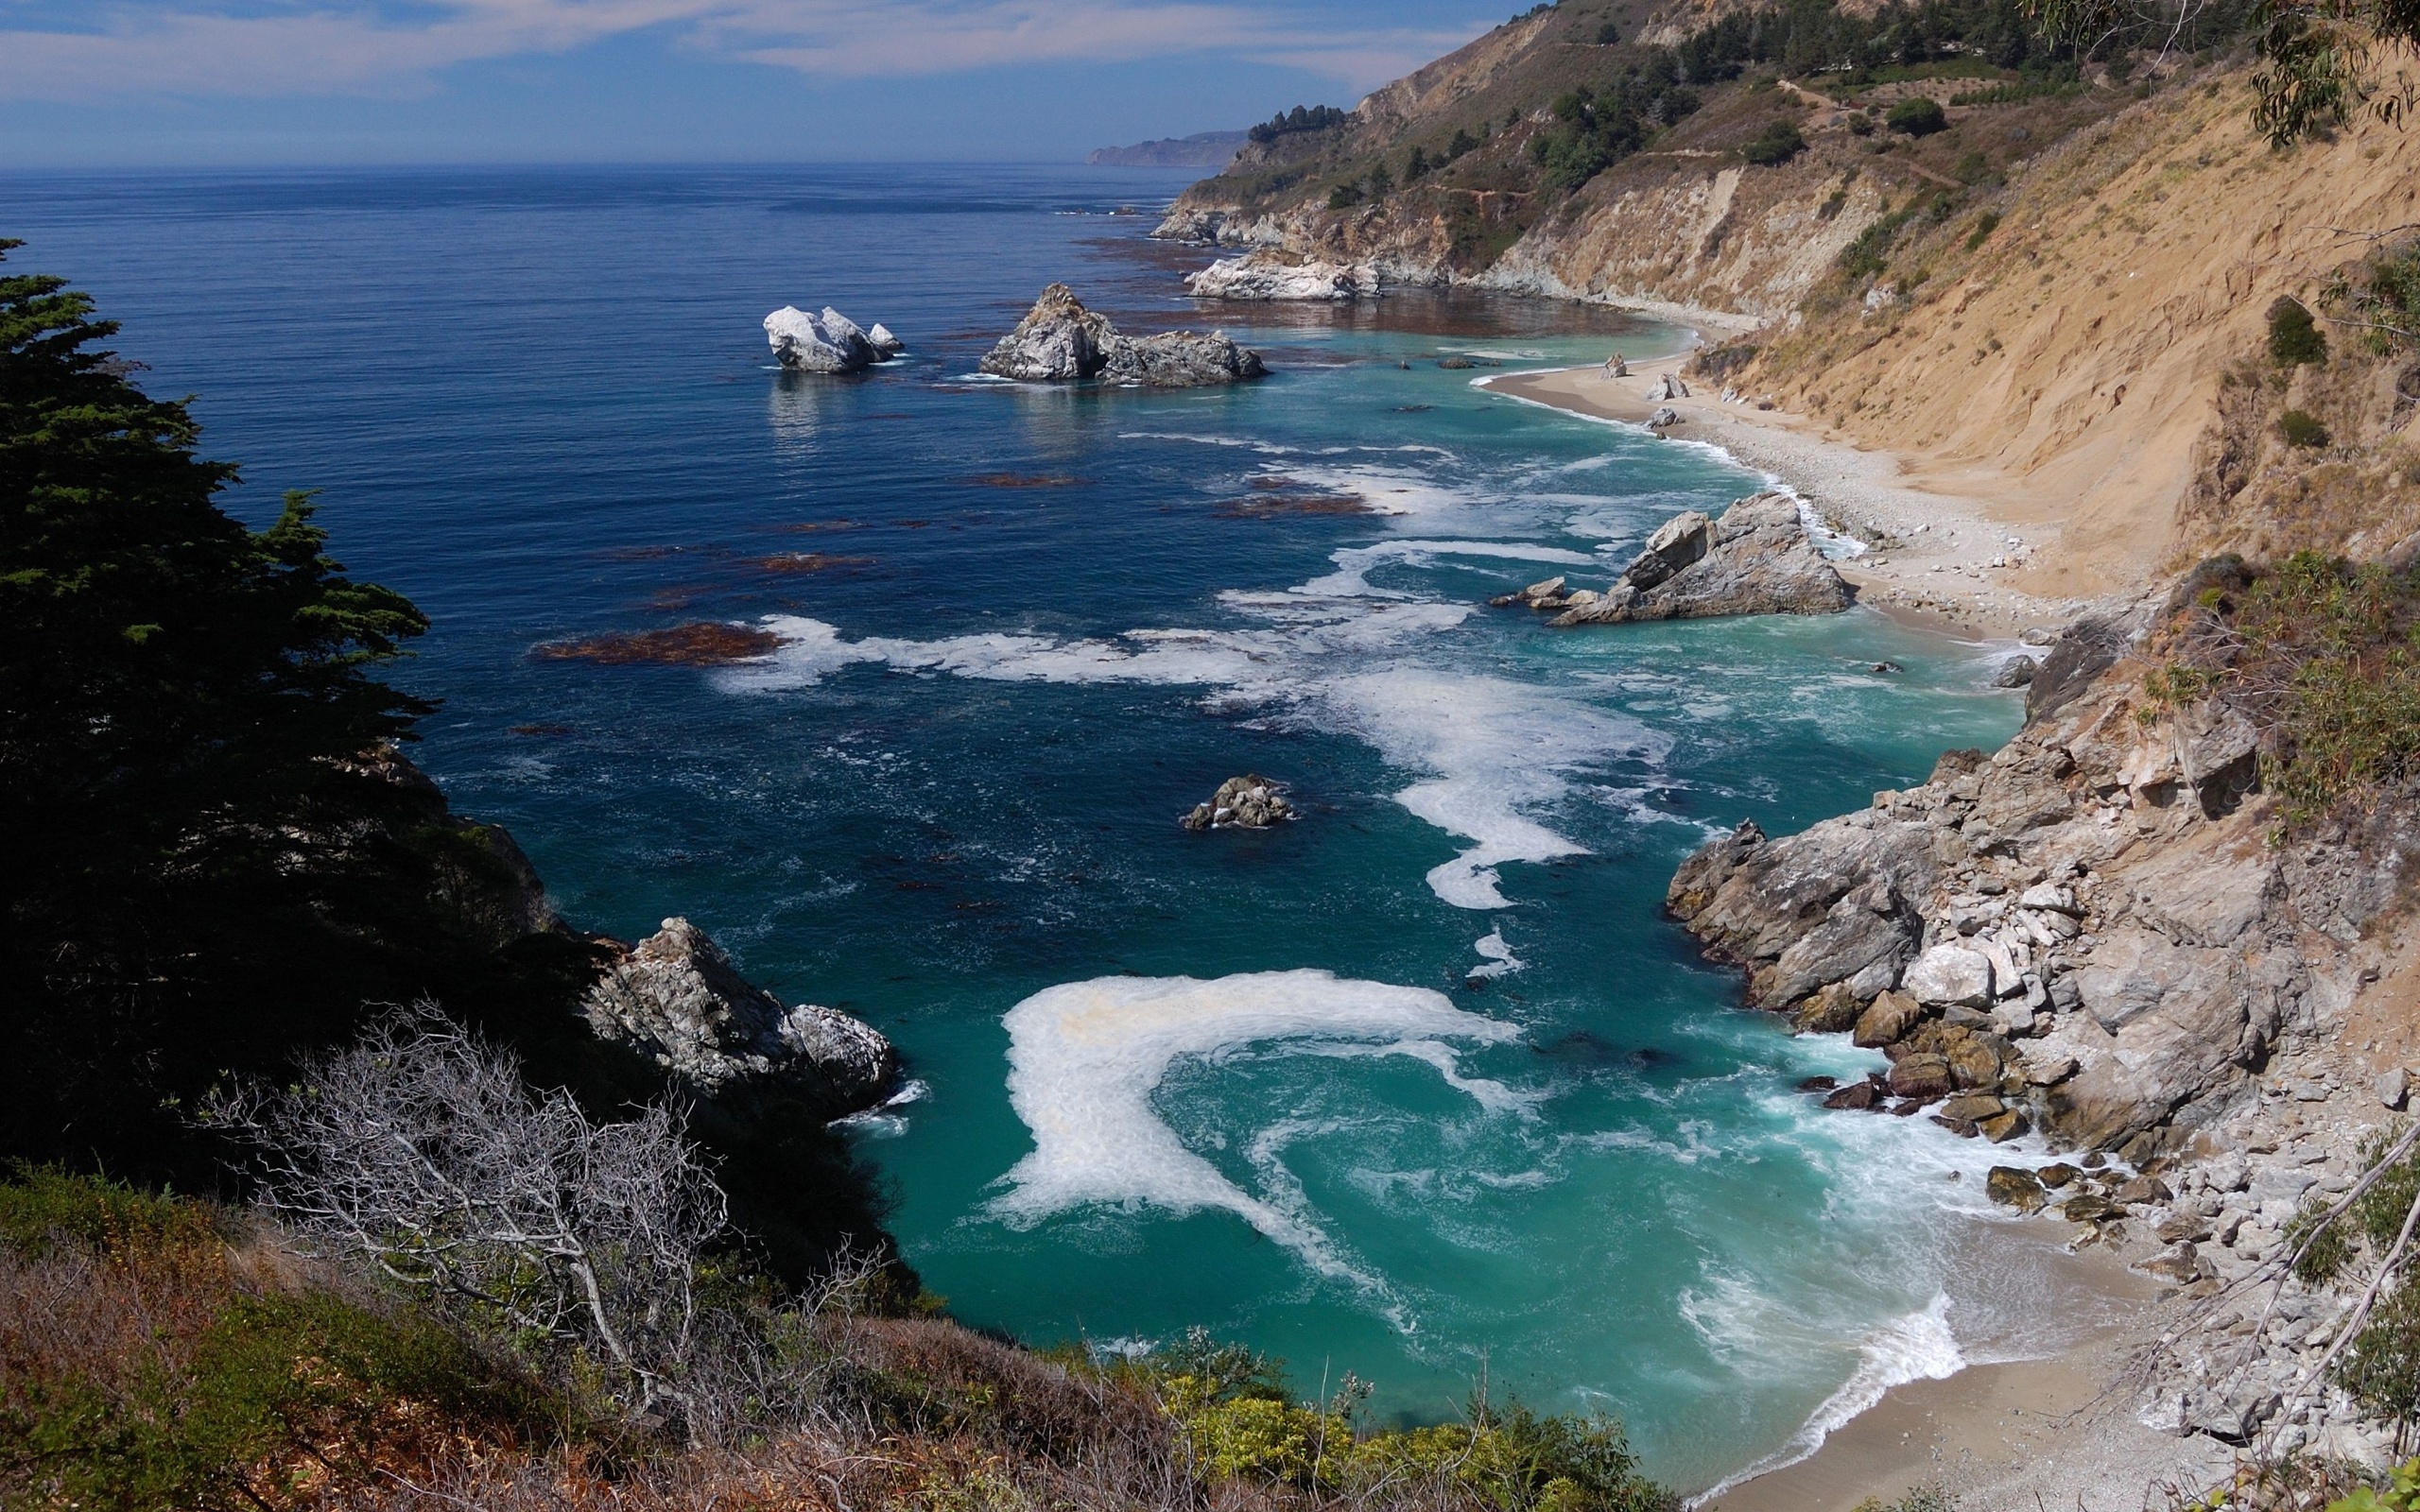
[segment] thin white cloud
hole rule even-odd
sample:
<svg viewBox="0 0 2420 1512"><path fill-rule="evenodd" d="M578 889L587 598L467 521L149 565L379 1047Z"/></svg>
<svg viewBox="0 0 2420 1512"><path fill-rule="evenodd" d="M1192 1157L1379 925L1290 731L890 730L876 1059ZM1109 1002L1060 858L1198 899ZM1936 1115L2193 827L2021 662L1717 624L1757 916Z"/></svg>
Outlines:
<svg viewBox="0 0 2420 1512"><path fill-rule="evenodd" d="M709 54L836 78L926 76L1001 66L1222 55L1301 67L1361 90L1409 70L1462 40L1459 34L1409 28L1333 30L1306 24L1292 8L1152 0L441 0L413 19L384 15L360 0L305 0L274 13L240 14L131 3L101 10L80 30L0 20L0 98L83 99L149 95L296 95L418 92L445 67L486 59L563 53L613 37L657 27Z"/></svg>

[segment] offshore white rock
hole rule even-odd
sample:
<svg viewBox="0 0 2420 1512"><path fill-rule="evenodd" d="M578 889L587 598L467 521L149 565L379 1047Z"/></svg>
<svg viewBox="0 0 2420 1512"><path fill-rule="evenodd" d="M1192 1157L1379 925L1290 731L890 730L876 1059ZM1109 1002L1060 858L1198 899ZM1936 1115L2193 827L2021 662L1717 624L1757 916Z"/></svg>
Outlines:
<svg viewBox="0 0 2420 1512"><path fill-rule="evenodd" d="M835 309L826 306L820 318L787 305L768 315L762 323L779 365L787 369L831 373L858 371L875 361L876 350L864 332Z"/></svg>
<svg viewBox="0 0 2420 1512"><path fill-rule="evenodd" d="M867 333L868 339L880 359L887 359L896 355L905 350L905 343L889 330L882 322L876 322Z"/></svg>
<svg viewBox="0 0 2420 1512"><path fill-rule="evenodd" d="M1255 301L1333 301L1379 296L1383 291L1383 281L1378 271L1369 264L1343 265L1322 261L1292 265L1265 261L1253 255L1220 260L1185 279L1188 289L1196 297Z"/></svg>

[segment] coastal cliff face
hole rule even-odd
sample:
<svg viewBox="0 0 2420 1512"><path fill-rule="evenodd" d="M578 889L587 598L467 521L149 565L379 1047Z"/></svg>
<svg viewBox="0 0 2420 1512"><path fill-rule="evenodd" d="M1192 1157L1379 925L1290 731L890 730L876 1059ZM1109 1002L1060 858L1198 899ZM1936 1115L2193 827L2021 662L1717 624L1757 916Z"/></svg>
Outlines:
<svg viewBox="0 0 2420 1512"><path fill-rule="evenodd" d="M1780 77L1762 62L1730 82L1685 77L1685 114L1662 102L1636 123L1645 139L1575 185L1556 169L1575 129L1575 90L1632 88L1658 66L1645 43L1685 43L1722 9L1685 4L1643 16L1563 7L1503 28L1370 96L1338 126L1263 143L1182 196L1157 233L1235 250L1191 282L1204 299L1338 299L1450 284L1634 307L1730 335L1697 369L1708 382L1772 405L1825 438L1922 458L1921 473L1949 492L1985 477L2036 552L2013 570L2012 587L2047 601L2134 594L2216 550L2269 558L2305 548L2375 556L2420 529L2420 480L2402 456L2420 437L2420 374L2404 356L2371 351L2359 326L2330 325L2327 361L2280 369L2266 354L2266 313L2281 297L2315 306L2406 220L2420 184L2420 136L2367 120L2280 151L2253 127L2250 73L2238 65L2162 62L2138 85L2095 75L2052 89L1940 71L1859 87ZM1879 124L1891 105L1919 94L1945 105L1945 129L1915 138ZM1787 129L1805 145L1775 162L1751 160L1760 133ZM2290 439L2279 422L2291 410L2323 427ZM1599 45L1600 24L1630 42Z"/></svg>
<svg viewBox="0 0 2420 1512"><path fill-rule="evenodd" d="M2177 1149L2253 1094L2256 1075L2282 1052L2324 1041L2342 1026L2360 988L2391 960L2402 872L2420 842L2408 804L2384 802L2355 832L2341 820L2294 830L2259 783L2261 730L2226 705L2168 708L2144 686L2160 666L2124 625L2090 620L2069 629L2031 688L2027 724L1998 753L1949 752L1927 782L1788 838L1769 839L1748 825L1700 849L1672 879L1668 904L1712 954L1746 970L1750 1004L1786 1013L1806 1030L1846 1032L1894 1058L1877 1096L1841 1104L1910 1111L1952 1099L1950 1122L2005 1138L2037 1125L2063 1146L2120 1151L2138 1163Z"/></svg>

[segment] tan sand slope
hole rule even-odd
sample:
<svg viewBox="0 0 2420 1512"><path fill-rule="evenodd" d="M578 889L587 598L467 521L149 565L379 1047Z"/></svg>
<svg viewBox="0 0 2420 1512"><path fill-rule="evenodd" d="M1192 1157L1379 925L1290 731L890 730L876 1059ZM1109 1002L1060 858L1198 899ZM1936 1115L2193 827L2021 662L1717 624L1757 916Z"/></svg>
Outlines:
<svg viewBox="0 0 2420 1512"><path fill-rule="evenodd" d="M1769 338L1741 383L1827 422L1864 446L1888 447L1910 458L1907 481L1943 493L1998 495L2008 524L2057 533L2017 583L2046 597L2098 596L2135 589L2193 549L2178 520L2227 367L2262 350L2267 306L2281 293L2311 298L2326 273L2367 249L2348 230L2380 231L2420 220L2420 134L2368 125L2288 151L2273 150L2248 125L2249 91L2238 74L2155 97L2042 155L2014 185L1999 225L1969 250L1980 210L1969 210L1893 252L1891 295L1815 313Z"/></svg>

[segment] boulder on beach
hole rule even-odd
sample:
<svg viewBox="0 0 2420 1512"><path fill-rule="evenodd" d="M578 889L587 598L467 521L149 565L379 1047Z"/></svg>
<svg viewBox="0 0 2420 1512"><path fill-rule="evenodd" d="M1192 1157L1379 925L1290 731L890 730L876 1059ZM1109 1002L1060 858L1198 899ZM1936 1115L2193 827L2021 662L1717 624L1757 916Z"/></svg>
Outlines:
<svg viewBox="0 0 2420 1512"><path fill-rule="evenodd" d="M1121 335L1107 318L1086 308L1066 284L1048 285L1027 316L979 362L981 372L1023 382L1056 382L1096 379L1116 384L1160 387L1203 387L1260 378L1267 370L1257 353L1236 344L1222 333L1176 332L1138 338Z"/></svg>
<svg viewBox="0 0 2420 1512"><path fill-rule="evenodd" d="M1297 810L1282 796L1277 785L1263 778L1249 774L1225 780L1209 801L1199 804L1179 821L1186 829L1197 831L1229 827L1262 829L1298 817Z"/></svg>
<svg viewBox="0 0 2420 1512"><path fill-rule="evenodd" d="M1715 520L1692 510L1665 523L1611 589L1586 602L1574 601L1551 623L1559 627L1760 613L1837 613L1850 608L1853 592L1807 535L1794 499L1768 492L1737 501Z"/></svg>
<svg viewBox="0 0 2420 1512"><path fill-rule="evenodd" d="M631 946L614 945L618 954L582 1000L581 1010L599 1037L622 1042L714 1095L737 1088L802 1093L829 1118L876 1106L888 1094L900 1068L896 1051L879 1032L845 1013L810 1004L787 1008L771 993L745 980L716 943L687 919L666 919L659 933Z"/></svg>

